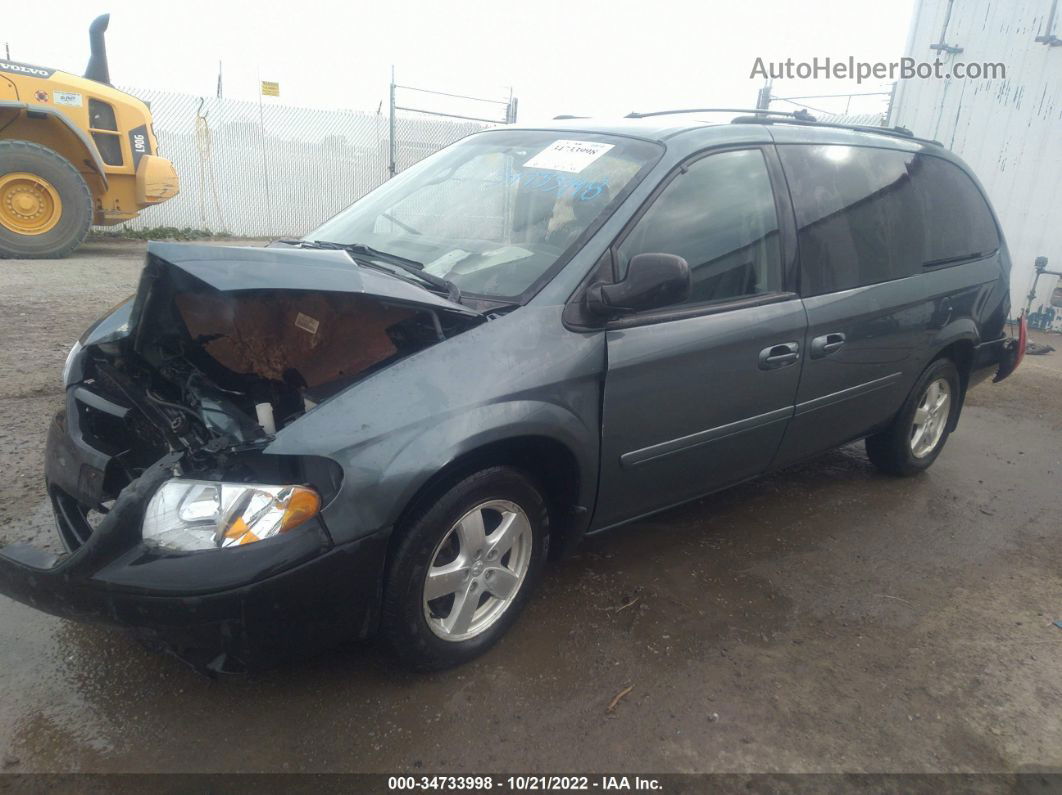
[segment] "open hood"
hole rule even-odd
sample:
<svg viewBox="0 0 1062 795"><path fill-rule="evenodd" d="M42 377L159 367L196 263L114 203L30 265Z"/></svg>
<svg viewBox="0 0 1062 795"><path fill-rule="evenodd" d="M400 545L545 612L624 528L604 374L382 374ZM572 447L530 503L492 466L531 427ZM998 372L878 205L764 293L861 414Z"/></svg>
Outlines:
<svg viewBox="0 0 1062 795"><path fill-rule="evenodd" d="M488 321L486 316L402 279L355 263L344 251L151 243L134 301L100 322L95 332L86 335L70 369L78 395L96 402L84 419L87 429L119 453L122 486L169 452L182 451L193 460L233 445L260 444L310 410L367 377Z"/></svg>
<svg viewBox="0 0 1062 795"><path fill-rule="evenodd" d="M248 290L289 290L356 293L411 307L421 307L471 317L481 316L476 311L437 295L405 280L357 264L346 252L337 250L224 246L219 245L151 242L148 247L149 264L155 258L192 276L219 291L226 292Z"/></svg>

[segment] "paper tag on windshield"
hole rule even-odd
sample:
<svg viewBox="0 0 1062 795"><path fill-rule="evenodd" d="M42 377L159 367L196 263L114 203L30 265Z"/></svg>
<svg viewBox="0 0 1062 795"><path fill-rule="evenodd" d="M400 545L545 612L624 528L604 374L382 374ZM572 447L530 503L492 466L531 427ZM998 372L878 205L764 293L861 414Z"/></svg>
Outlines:
<svg viewBox="0 0 1062 795"><path fill-rule="evenodd" d="M572 173L579 173L613 147L613 144L570 140L558 140L524 163L524 167L562 171Z"/></svg>
<svg viewBox="0 0 1062 795"><path fill-rule="evenodd" d="M294 325L312 335L316 334L319 328L320 322L316 319L301 312L298 312L294 324Z"/></svg>
<svg viewBox="0 0 1062 795"><path fill-rule="evenodd" d="M428 263L424 267L424 271L433 275L442 277L451 271L455 265L470 256L470 252L460 249L454 249Z"/></svg>

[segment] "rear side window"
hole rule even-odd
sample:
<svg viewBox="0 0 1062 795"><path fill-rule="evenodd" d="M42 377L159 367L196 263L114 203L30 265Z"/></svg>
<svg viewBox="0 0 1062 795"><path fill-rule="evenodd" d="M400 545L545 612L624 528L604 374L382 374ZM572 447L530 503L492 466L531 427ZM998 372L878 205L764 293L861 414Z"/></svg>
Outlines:
<svg viewBox="0 0 1062 795"><path fill-rule="evenodd" d="M814 146L787 145L778 147L790 186L796 210L802 271L802 294L815 295L912 275L921 269L922 203L912 181L915 155L889 150L833 145Z"/></svg>
<svg viewBox="0 0 1062 795"><path fill-rule="evenodd" d="M693 162L671 180L635 225L618 249L618 267L622 278L632 257L644 253L668 253L684 257L690 265L692 286L688 304L711 303L780 290L781 266L778 220L769 176L762 151L754 149L718 153Z"/></svg>
<svg viewBox="0 0 1062 795"><path fill-rule="evenodd" d="M803 295L810 296L922 274L925 268L962 261L993 252L998 246L995 224L979 190L960 168L940 158L893 150L835 145L783 145L778 148L790 185L798 223Z"/></svg>

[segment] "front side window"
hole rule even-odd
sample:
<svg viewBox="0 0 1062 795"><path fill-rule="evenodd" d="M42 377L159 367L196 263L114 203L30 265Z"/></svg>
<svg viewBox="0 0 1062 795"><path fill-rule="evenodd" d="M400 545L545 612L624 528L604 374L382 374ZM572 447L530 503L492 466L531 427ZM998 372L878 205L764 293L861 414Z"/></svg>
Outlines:
<svg viewBox="0 0 1062 795"><path fill-rule="evenodd" d="M659 158L663 149L655 143L622 137L578 132L503 130L474 135L426 159L391 180L309 234L305 238L345 244L359 243L424 264L425 272L453 281L464 293L502 299L520 297L574 251L590 229L616 207L624 191L632 187Z"/></svg>
<svg viewBox="0 0 1062 795"><path fill-rule="evenodd" d="M711 303L776 291L781 288L781 259L778 220L769 176L763 154L757 149L717 153L693 162L670 181L618 248L618 267L622 278L632 257L644 253L666 253L684 257L690 266L692 287L688 304Z"/></svg>

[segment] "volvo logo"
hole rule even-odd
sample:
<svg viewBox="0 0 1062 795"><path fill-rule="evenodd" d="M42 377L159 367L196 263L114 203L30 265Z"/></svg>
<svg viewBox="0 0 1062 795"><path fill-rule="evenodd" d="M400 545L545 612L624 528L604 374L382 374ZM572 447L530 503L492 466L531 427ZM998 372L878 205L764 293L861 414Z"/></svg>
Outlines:
<svg viewBox="0 0 1062 795"><path fill-rule="evenodd" d="M5 61L0 60L0 71L4 71L22 74L35 77L47 78L53 74L54 70L18 63Z"/></svg>

